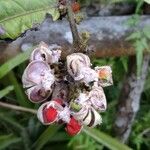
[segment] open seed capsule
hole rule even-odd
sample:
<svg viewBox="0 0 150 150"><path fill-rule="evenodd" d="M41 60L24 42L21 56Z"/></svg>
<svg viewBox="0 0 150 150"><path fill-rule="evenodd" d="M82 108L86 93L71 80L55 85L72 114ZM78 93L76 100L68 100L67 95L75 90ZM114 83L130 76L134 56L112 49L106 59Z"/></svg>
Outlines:
<svg viewBox="0 0 150 150"><path fill-rule="evenodd" d="M79 74L81 75L79 76L82 76L81 82L83 82L87 85L91 82L98 81L98 76L95 70L92 69L87 67L82 67L84 68L80 68ZM78 80L78 77L73 78L76 80Z"/></svg>
<svg viewBox="0 0 150 150"><path fill-rule="evenodd" d="M99 80L98 79L98 75L96 71L90 68L91 65L89 57L87 55L80 53L75 53L73 54L72 54L68 56L67 57L67 67L68 73L72 76L75 81L79 81L83 82L87 84L91 82Z"/></svg>
<svg viewBox="0 0 150 150"><path fill-rule="evenodd" d="M99 111L105 111L107 107L107 104L105 95L102 87L93 87L93 88L89 93L89 100L94 108Z"/></svg>
<svg viewBox="0 0 150 150"><path fill-rule="evenodd" d="M33 51L30 58L30 61L38 60L47 62L49 64L57 63L59 61L61 54L61 47L55 44L54 44L50 46L49 47L46 43L42 42L41 42L39 46L40 47L38 47L35 49Z"/></svg>
<svg viewBox="0 0 150 150"><path fill-rule="evenodd" d="M90 67L91 65L89 57L81 53L74 53L72 54L67 56L67 69L69 74L74 78L76 78L74 77L78 78L78 80L82 79L83 78L82 74L81 77L79 72L81 67Z"/></svg>
<svg viewBox="0 0 150 150"><path fill-rule="evenodd" d="M37 116L41 123L42 123L46 125L52 124L53 123L57 121L58 121L58 117L59 111L62 111L63 109L63 107L56 101L49 101L51 102L47 102L41 105L38 110L37 115Z"/></svg>
<svg viewBox="0 0 150 150"><path fill-rule="evenodd" d="M30 63L25 70L22 77L23 87L26 88L27 88L27 90L26 92L29 98L32 102L39 102L43 101L50 96L51 92L52 92L52 88L51 88L55 80L55 78L52 72L52 71L47 63L43 61L34 61Z"/></svg>
<svg viewBox="0 0 150 150"><path fill-rule="evenodd" d="M80 122L81 122L81 124L91 127L95 127L97 125L101 124L102 120L101 116L100 115L94 108L90 107L83 106L83 107L79 112L75 113L73 113L74 118Z"/></svg>
<svg viewBox="0 0 150 150"><path fill-rule="evenodd" d="M39 103L45 101L50 95L52 91L53 90L48 89L50 90L46 90L42 87L40 86L42 85L36 85L32 87L31 87L26 90L26 94L27 94L29 100L34 103Z"/></svg>
<svg viewBox="0 0 150 150"><path fill-rule="evenodd" d="M29 64L26 68L23 74L22 78L23 86L26 88L39 84L41 84L42 80L49 74L52 74L52 70L50 68L48 64L42 61L34 61L30 63ZM54 76L51 76L51 83L54 83Z"/></svg>

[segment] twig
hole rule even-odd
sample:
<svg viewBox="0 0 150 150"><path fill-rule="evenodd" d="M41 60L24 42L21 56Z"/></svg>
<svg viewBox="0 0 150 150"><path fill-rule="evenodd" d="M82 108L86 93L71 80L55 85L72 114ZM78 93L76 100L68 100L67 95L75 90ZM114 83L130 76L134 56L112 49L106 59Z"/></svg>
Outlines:
<svg viewBox="0 0 150 150"><path fill-rule="evenodd" d="M67 0L67 7L68 19L72 33L73 39L73 45L74 51L82 51L80 50L81 48L81 41L77 28L74 17L74 13L73 13L71 5L71 1L69 0Z"/></svg>
<svg viewBox="0 0 150 150"><path fill-rule="evenodd" d="M38 113L37 112L37 110L32 109L19 106L17 106L15 105L2 102L0 102L0 107L3 107L11 109L18 111L27 112L34 114Z"/></svg>

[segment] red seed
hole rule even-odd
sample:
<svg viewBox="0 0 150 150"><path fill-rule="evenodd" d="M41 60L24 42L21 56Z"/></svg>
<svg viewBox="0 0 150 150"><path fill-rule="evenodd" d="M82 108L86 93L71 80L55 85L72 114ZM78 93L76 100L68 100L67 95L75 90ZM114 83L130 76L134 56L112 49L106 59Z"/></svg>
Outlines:
<svg viewBox="0 0 150 150"><path fill-rule="evenodd" d="M46 105L43 109L43 117L44 123L50 123L55 121L58 113L57 110L52 107L46 108Z"/></svg>
<svg viewBox="0 0 150 150"><path fill-rule="evenodd" d="M73 136L79 133L81 129L82 126L81 126L79 122L72 117L70 120L70 121L67 125L65 129L67 133L71 136Z"/></svg>
<svg viewBox="0 0 150 150"><path fill-rule="evenodd" d="M63 100L58 98L52 100L56 102L59 103L57 104L63 105Z"/></svg>

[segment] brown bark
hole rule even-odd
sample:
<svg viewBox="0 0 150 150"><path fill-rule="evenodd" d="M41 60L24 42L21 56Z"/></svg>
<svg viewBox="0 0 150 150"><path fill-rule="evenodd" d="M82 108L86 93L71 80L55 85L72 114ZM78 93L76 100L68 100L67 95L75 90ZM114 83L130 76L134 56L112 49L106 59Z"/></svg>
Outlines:
<svg viewBox="0 0 150 150"><path fill-rule="evenodd" d="M150 55L145 55L143 61L143 63L140 77L137 78L136 73L136 64L135 57L131 57L130 59L129 68L129 72L125 79L121 92L120 98L119 99L117 112L116 117L114 124L114 128L113 126L115 136L119 139L124 143L127 142L129 136L131 131L132 125L133 124L137 113L139 109L140 103L141 94L142 94L146 77L148 73L148 67L150 59Z"/></svg>
<svg viewBox="0 0 150 150"><path fill-rule="evenodd" d="M134 47L131 45L133 44L128 42L124 39L135 29L132 29L126 25L125 24L130 17L131 16L122 16L120 17L94 17L88 18L81 23L78 27L79 32L87 31L90 32L91 37L88 43L88 44L93 46L95 51L94 53L93 53L95 57L99 58L104 57L121 56L126 55L134 55L135 53ZM18 38L14 41L8 44L6 42L0 43L0 62L3 62L8 59L14 56L23 50L24 50L24 45L34 45L39 44L40 41L43 41L49 44L55 43L60 45L63 46L63 58L71 52L72 36L72 34L70 30L69 24L66 20L62 20L54 22L49 18L47 18L41 25L36 28L36 30L29 30L20 37ZM141 18L141 22L138 28L142 28L150 24L150 20L149 16L142 16Z"/></svg>

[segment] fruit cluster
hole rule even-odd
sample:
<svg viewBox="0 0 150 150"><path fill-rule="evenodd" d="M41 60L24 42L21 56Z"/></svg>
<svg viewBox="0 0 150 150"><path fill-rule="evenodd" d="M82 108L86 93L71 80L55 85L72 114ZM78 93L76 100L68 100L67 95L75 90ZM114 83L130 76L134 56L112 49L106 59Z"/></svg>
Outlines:
<svg viewBox="0 0 150 150"><path fill-rule="evenodd" d="M48 125L54 123L58 123L65 124L65 128L68 134L72 136L78 134L81 130L84 125L91 127L95 127L97 125L102 123L102 119L99 113L105 111L107 106L106 102L106 98L102 87L112 85L113 81L112 80L112 72L110 67L108 66L97 67L93 69L91 67L91 63L89 58L87 55L80 53L74 53L67 56L66 61L66 65L63 65L63 68L66 68L66 74L63 78L59 79L59 74L58 76L56 71L54 65L58 65L64 63L60 59L62 50L60 46L53 44L55 45L48 46L42 41L39 46L31 52L30 63L26 68L23 74L22 78L23 86L26 90L26 93L29 99L30 100L35 103L39 103L45 101L39 108L37 114L38 118L43 124ZM67 82L73 86L70 88L74 88L74 85L84 85L84 87L78 86L81 89L76 89L80 92L77 94L71 93L77 95L72 98L68 97L69 100L65 100L57 97L51 98L53 91L56 86L56 82L62 80L69 81Z"/></svg>

